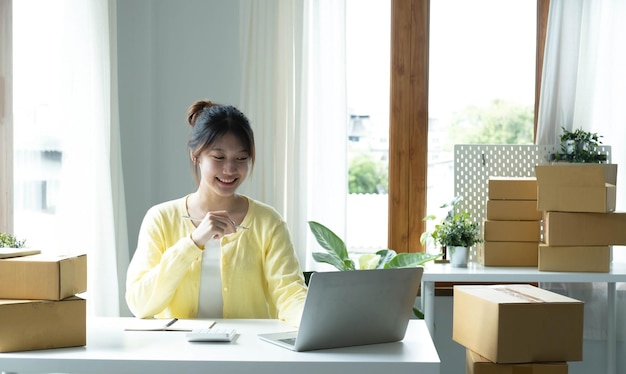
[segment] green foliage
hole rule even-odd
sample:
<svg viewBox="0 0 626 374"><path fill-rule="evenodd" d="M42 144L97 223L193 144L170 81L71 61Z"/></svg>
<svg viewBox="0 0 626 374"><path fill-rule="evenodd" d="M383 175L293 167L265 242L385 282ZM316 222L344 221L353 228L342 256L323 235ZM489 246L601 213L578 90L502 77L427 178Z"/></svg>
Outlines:
<svg viewBox="0 0 626 374"><path fill-rule="evenodd" d="M326 263L332 265L339 270L355 270L356 268L354 261L349 258L348 252L345 243L332 231L321 224L314 221L309 221L309 225L310 229L317 241L327 252L325 253L313 253L313 257L317 262Z"/></svg>
<svg viewBox="0 0 626 374"><path fill-rule="evenodd" d="M25 240L17 240L14 236L4 233L0 232L0 248L23 248L25 245Z"/></svg>
<svg viewBox="0 0 626 374"><path fill-rule="evenodd" d="M534 116L534 108L500 100L495 100L487 107L470 106L463 111L455 113L451 123L450 133L453 144L532 144L533 140Z"/></svg>
<svg viewBox="0 0 626 374"><path fill-rule="evenodd" d="M438 208L443 209L448 209L446 215L445 219L450 219L453 217L454 211L455 206L462 200L462 196L458 195L453 199L449 202L443 204ZM438 242L438 238L439 232L437 231L429 231L427 230L422 233L420 237L420 241L422 245L426 245L427 238L432 237L436 244ZM432 214L424 217L423 220L426 221L433 221L437 219L437 216Z"/></svg>
<svg viewBox="0 0 626 374"><path fill-rule="evenodd" d="M313 221L309 221L309 227L318 244L327 251L325 253L313 252L313 259L318 262L329 264L342 271L357 270L355 263L350 257L346 248L346 244L331 230L320 223ZM444 255L442 253L435 255L422 252L404 253L397 253L391 249L382 249L374 254L369 253L359 256L359 269L383 269L400 268L420 266L430 261L435 260ZM424 313L420 310L414 307L412 312L417 318L424 319Z"/></svg>
<svg viewBox="0 0 626 374"><path fill-rule="evenodd" d="M354 156L350 162L348 173L349 189L349 193L354 194L358 193L385 194L388 192L388 165L383 162L374 160L368 153L361 153Z"/></svg>
<svg viewBox="0 0 626 374"><path fill-rule="evenodd" d="M471 220L469 212L464 212L462 213L457 213L445 219L435 226L433 237L435 241L446 247L452 247L457 246L466 247L470 247L477 243L481 242L479 226L477 222Z"/></svg>
<svg viewBox="0 0 626 374"><path fill-rule="evenodd" d="M350 258L344 242L332 231L320 223L313 221L309 221L309 226L318 243L327 252L313 252L313 258L318 262L330 264L340 271L352 270L358 270L355 262ZM364 260L359 259L359 264L370 264L367 269L384 268L397 268L421 266L427 262L434 260L442 256L442 254L435 255L422 252L402 253L399 254L391 249L382 249L373 254L362 255Z"/></svg>
<svg viewBox="0 0 626 374"><path fill-rule="evenodd" d="M314 252L313 257L317 262L330 264L340 271L348 271L357 270L355 263L349 256L345 243L331 230L318 222L313 221L309 221L309 226L318 243L327 252ZM364 254L360 256L358 261L359 265L358 269L365 269L400 268L421 266L427 262L440 258L443 254L434 255L422 252L406 253L402 253L398 254L394 251L390 249L382 249L373 254ZM414 307L413 309L414 315L418 318L423 319L424 315L422 311Z"/></svg>
<svg viewBox="0 0 626 374"><path fill-rule="evenodd" d="M602 137L596 133L587 132L581 129L576 129L575 131L571 132L562 127L563 132L560 137L561 151L554 154L554 159L558 161L563 161L575 163L598 163L605 162L607 158L606 154L601 154L598 152L598 148L602 143L600 139Z"/></svg>
<svg viewBox="0 0 626 374"><path fill-rule="evenodd" d="M470 212L454 213L454 208L462 198L459 194L451 202L443 204L440 208L450 208L445 216L440 222L435 225L434 230L430 231L426 231L421 235L420 240L424 246L428 237L432 237L435 243L448 247L457 246L470 247L477 243L482 242L478 223L471 220ZM426 221L435 220L438 218L433 215L427 215L424 219Z"/></svg>

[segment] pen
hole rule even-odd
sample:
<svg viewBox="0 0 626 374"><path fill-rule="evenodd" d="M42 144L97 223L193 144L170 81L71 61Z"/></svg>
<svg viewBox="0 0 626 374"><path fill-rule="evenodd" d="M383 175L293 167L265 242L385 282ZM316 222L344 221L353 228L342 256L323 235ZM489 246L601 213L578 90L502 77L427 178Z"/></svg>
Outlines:
<svg viewBox="0 0 626 374"><path fill-rule="evenodd" d="M178 319L179 318L173 318L172 320L168 322L165 326L166 329L175 323Z"/></svg>

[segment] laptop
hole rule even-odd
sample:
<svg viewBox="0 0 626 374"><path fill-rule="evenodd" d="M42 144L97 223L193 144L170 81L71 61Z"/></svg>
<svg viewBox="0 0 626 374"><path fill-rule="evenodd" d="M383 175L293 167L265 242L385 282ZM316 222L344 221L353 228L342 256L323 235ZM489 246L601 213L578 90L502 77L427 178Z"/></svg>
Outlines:
<svg viewBox="0 0 626 374"><path fill-rule="evenodd" d="M423 267L321 272L314 272L311 277L300 325L298 331L258 334L259 339L296 351L305 351L400 341L404 338L424 271Z"/></svg>

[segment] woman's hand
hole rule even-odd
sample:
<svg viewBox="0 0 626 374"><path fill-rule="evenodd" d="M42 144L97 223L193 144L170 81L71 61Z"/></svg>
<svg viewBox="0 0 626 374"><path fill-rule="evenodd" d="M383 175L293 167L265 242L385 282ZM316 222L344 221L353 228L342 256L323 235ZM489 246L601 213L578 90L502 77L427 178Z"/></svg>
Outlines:
<svg viewBox="0 0 626 374"><path fill-rule="evenodd" d="M191 238L199 247L203 247L210 239L220 239L224 236L236 232L236 228L232 220L229 216L227 211L216 211L212 212L208 212L192 233Z"/></svg>

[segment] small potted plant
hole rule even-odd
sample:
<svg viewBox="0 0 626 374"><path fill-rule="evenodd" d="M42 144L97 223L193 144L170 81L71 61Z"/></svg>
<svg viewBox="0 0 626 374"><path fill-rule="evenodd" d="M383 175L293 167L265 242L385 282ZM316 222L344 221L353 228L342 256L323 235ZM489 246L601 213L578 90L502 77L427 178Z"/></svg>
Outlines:
<svg viewBox="0 0 626 374"><path fill-rule="evenodd" d="M453 267L466 267L467 265L470 248L476 244L482 242L478 223L472 220L469 212L455 213L448 216L436 225L431 235L435 242L445 247L448 259Z"/></svg>
<svg viewBox="0 0 626 374"><path fill-rule="evenodd" d="M0 248L23 248L25 245L25 240L18 240L15 236L1 232L0 233Z"/></svg>
<svg viewBox="0 0 626 374"><path fill-rule="evenodd" d="M577 163L602 163L607 161L607 155L599 152L599 148L602 143L600 139L602 136L595 133L588 132L581 129L577 129L571 132L562 127L563 132L560 137L560 144L561 150L553 155L553 160L558 161Z"/></svg>
<svg viewBox="0 0 626 374"><path fill-rule="evenodd" d="M0 259L6 258L17 257L40 253L40 250L31 249L26 247L26 241L17 239L15 236L6 233L0 232Z"/></svg>
<svg viewBox="0 0 626 374"><path fill-rule="evenodd" d="M617 164L608 163L608 152L601 153L600 146L602 136L597 134L578 129L572 132L563 128L563 133L560 137L560 151L552 155L552 163L545 165L536 165L535 169L538 191L538 210L543 211L579 212L603 213L615 211L617 173Z"/></svg>

